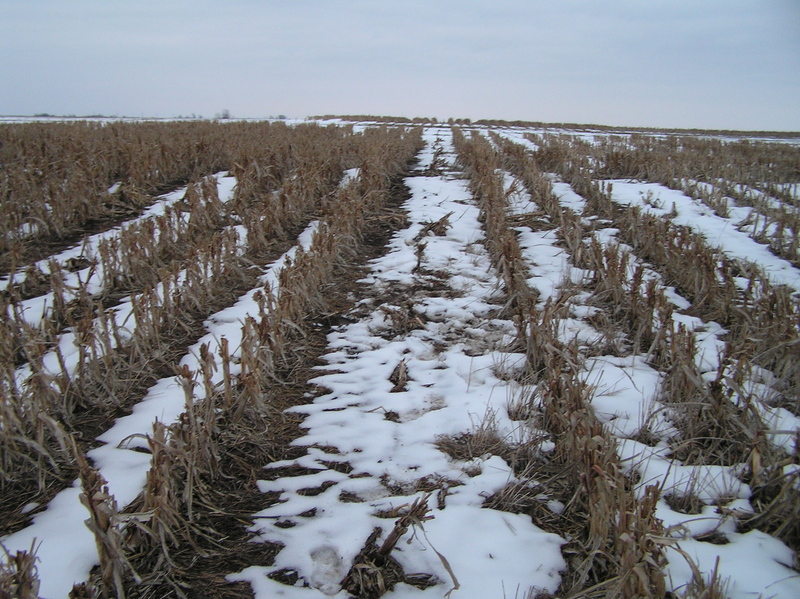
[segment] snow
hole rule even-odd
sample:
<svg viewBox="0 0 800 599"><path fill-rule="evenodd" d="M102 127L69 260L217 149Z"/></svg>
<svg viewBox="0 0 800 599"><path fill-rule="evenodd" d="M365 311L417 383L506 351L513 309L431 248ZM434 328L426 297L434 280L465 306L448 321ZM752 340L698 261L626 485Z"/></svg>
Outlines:
<svg viewBox="0 0 800 599"><path fill-rule="evenodd" d="M704 564L700 568L707 580L716 566L719 580L727 581L724 592L731 599L776 598L782 597L789 598L800 596L800 576L790 567L793 562L791 551L781 542L762 532L755 530L744 534L728 533L729 544L719 545L693 540L683 540L679 547L697 564ZM691 578L690 567L684 556L668 546L666 552L669 562L665 572L669 581L683 581ZM673 590L679 590L684 584L673 585Z"/></svg>
<svg viewBox="0 0 800 599"><path fill-rule="evenodd" d="M692 571L683 554L689 555L707 580L720 559L718 574L722 580L730 578L726 593L731 597L800 597L800 575L792 568L792 551L780 541L761 532L737 533L733 514L751 514L750 488L737 477L742 465L727 467L708 465L684 465L671 456L668 441L678 434L668 409L659 401L662 374L650 367L645 356L626 356L600 356L584 360L582 377L592 386L591 406L607 433L617 438L617 453L628 475L635 475L635 492L642 498L648 485L658 485L661 495L654 515L664 523L670 543L666 547L668 587L680 595L692 579ZM677 222L704 234L733 258L757 262L775 282L795 285L797 270L718 217L707 208L682 194L657 185L613 180L612 198L615 202L642 205L644 209L669 219L674 204L678 214ZM531 276L527 283L542 294L540 301L557 298L564 281L580 281L582 273L571 270L561 248L555 246L558 230L533 232L526 227L518 227L518 239ZM674 331L679 325L694 333L696 344L695 363L706 378L717 376L726 331L716 322L707 322L679 311L689 309L692 304L669 288L660 285L676 309L668 326ZM752 394L748 399L771 429L768 439L791 455L800 419L785 410L765 404L775 392L769 386L776 376L757 368L743 387ZM592 314L591 306L581 306L582 295L571 297L570 311L576 318L562 319L559 328L564 342L574 337L587 344L598 336L581 318ZM635 258L632 248L618 242L616 229L599 229L593 234L603 245L614 244L631 253L629 280L635 266L645 266L644 281L654 278L660 283L660 276ZM677 497L694 496L704 504L699 515L683 514L672 509L663 498L671 495ZM562 207L580 211L586 203L567 185L550 176ZM662 441L651 447L633 439L645 428ZM727 544L719 545L693 538L712 533L723 534ZM514 214L525 213L524 201L512 198L511 209ZM758 552L757 563L747 563L748 555ZM510 186L510 175L505 175L507 191Z"/></svg>
<svg viewBox="0 0 800 599"><path fill-rule="evenodd" d="M502 130L501 136L513 142L525 146L528 150L534 151L538 149L538 145L531 141L526 137L527 129L519 128L511 128Z"/></svg>
<svg viewBox="0 0 800 599"><path fill-rule="evenodd" d="M333 328L311 403L292 409L305 417L302 436L293 444L307 448L304 457L268 464L258 489L281 494L279 502L253 516L258 541L283 544L273 566L247 568L227 578L250 583L257 598L346 598L340 582L376 527L384 540L405 505L427 498L431 519L411 529L392 552L405 571L433 574L440 582L425 591L400 583L386 598L441 597L456 585L439 554L445 557L460 586L451 597L471 598L525 596L530 591L555 594L566 566L561 549L567 540L539 529L529 517L483 508L484 501L516 478L503 459L489 454L455 461L438 446L443 435L471 434L490 422L500 437L513 441L526 435L525 426L508 418L509 401L525 389L508 375L519 370L526 356L508 350L516 335L512 322L498 317L499 278L489 261L477 207L463 178L448 175L406 178L412 196L404 205L410 225L393 236L384 256L372 262L350 323ZM674 459L668 441L678 434L669 408L659 401L663 377L643 355L595 356L585 359L581 376L592 387L591 405L606 433L616 439L617 453L640 498L648 485L657 485L662 493L654 515L663 522L668 588L681 596L693 576L688 556L707 580L715 568L731 599L800 597L800 580L787 545L761 531L737 532L735 514L752 514L751 489L738 478L742 466L688 465ZM88 514L79 501L78 482L58 494L28 527L1 540L10 551L27 549L37 540L42 598L60 599L98 563L94 538L83 523ZM129 416L118 419L89 453L122 508L142 491L151 456L133 449L144 446L154 420L172 423L185 408L184 389L174 376L156 382ZM774 282L800 289L798 271L694 199L659 185L613 180L613 200L670 218L699 232L733 259L756 262ZM579 282L589 274L571 266L554 229L537 231L523 225L515 228L528 270L527 284L539 294L539 307L557 298L565 281ZM216 356L222 337L231 343L234 377L243 319L259 312L255 288L205 321L207 334L190 348L179 363L198 371L200 347L204 342ZM784 409L770 406L772 373L758 370L741 386L767 425L773 445L791 454L800 419ZM691 304L669 288L663 289L676 308L668 327L685 326L697 339L696 365L707 376L717 373L725 331L721 326L684 313ZM570 317L559 321L559 336L588 346L601 336L586 320L595 310L581 293L570 296ZM439 147L450 170L454 163L449 128L427 126L418 170L425 171ZM313 244L316 221L298 239L296 246L264 270L259 286L279 295L278 273L286 261ZM553 174L549 176L561 206L581 213L586 202ZM525 215L539 210L518 183L509 198L509 215ZM695 497L701 504L698 514L679 513L663 497ZM426 225L448 215L446 234L418 237ZM268 576L285 568L300 576L296 587L278 583ZM68 332L59 341L69 365L77 360L74 339ZM403 332L395 330L391 314L407 315L413 325ZM58 256L59 261L75 257L98 243L100 238ZM390 378L402 363L409 378L399 390ZM615 229L594 232L602 244L618 243ZM231 197L234 181L227 176L220 179L220 198ZM521 129L504 133L510 139L534 148ZM115 308L118 323L130 318L130 300ZM659 440L649 446L636 439L645 426ZM289 465L309 469L303 476L278 476ZM543 495L542 500L556 514L566 506ZM726 541L720 545L697 539L713 533ZM436 490L430 497L418 489L420 479ZM515 185L513 176L502 172L507 192ZM45 362L55 373L59 368L52 353ZM355 168L345 174L344 182L360 177ZM644 280L659 276L647 268ZM540 449L545 454L553 445L544 442ZM787 464L787 477L798 468Z"/></svg>
<svg viewBox="0 0 800 599"><path fill-rule="evenodd" d="M80 484L77 480L72 487L60 492L50 503L45 511L35 516L29 526L2 539L3 544L9 551L29 549L33 538L39 544L37 569L41 580L40 594L45 599L66 597L74 583L87 579L91 568L99 562L94 536L83 524L89 512L79 502ZM150 464L150 454L134 451L138 447L147 447L146 436L151 433L155 420L168 424L173 423L185 409L185 395L179 377L167 377L156 382L133 408L131 414L117 419L114 425L97 439L103 444L87 453L105 480L120 509L135 499L143 489ZM298 238L298 244L265 269L260 281L260 286L241 297L235 305L220 312L220 321L213 314L206 323L209 332L188 349L180 363L194 372L200 371L200 346L207 344L211 355L218 356L221 338L240 340L242 323L247 316L258 317L258 306L252 295L265 285L274 285L287 259L291 259L301 247L308 250L319 222L314 220ZM234 360L241 353L237 343L231 343ZM202 397L205 392L201 384L195 387L195 397ZM74 345L66 357L70 359L78 352ZM64 560L64 549L68 545L70 560ZM215 382L221 380L221 369L217 370ZM72 343L71 333L64 336L68 343Z"/></svg>
<svg viewBox="0 0 800 599"><path fill-rule="evenodd" d="M571 209L574 213L581 214L586 206L586 201L583 197L576 193L568 183L563 182L558 175L550 173L547 177L550 179L554 195L558 198L561 206Z"/></svg>
<svg viewBox="0 0 800 599"><path fill-rule="evenodd" d="M40 261L33 265L46 275L51 272L50 264L51 260L65 269L71 260L85 259L91 262L98 259L98 249L102 242L119 239L123 232L148 220L164 215L167 209L181 200L187 191L185 186L174 191L161 196L139 216L111 229L86 237L81 243ZM84 287L90 295L100 294L105 288L105 277L102 271L93 265L73 272L64 272L63 284L65 301L69 301L75 298L79 287ZM20 313L29 325L36 327L48 316L54 304L54 294L50 292L40 296L24 300L20 303L21 307ZM236 181L234 177L216 173L219 198L223 204L233 198L233 191ZM0 284L9 287L15 284L21 284L27 277L25 270L9 276L1 277ZM189 219L188 213L180 218Z"/></svg>
<svg viewBox="0 0 800 599"><path fill-rule="evenodd" d="M66 598L74 583L79 583L87 578L92 567L98 562L96 545L94 536L83 523L89 516L88 510L79 502L80 484L78 480L73 486L60 492L48 505L47 510L35 516L31 525L16 533L1 539L2 543L9 552L29 550L32 544L37 548L37 567L40 580L39 596L45 599Z"/></svg>
<svg viewBox="0 0 800 599"><path fill-rule="evenodd" d="M398 292L398 286L421 285L428 273L447 269L446 285L456 293L412 294L414 311L427 319L423 327L395 336L383 312L376 310L330 333L326 372L312 382L326 391L309 404L292 409L305 415L305 434L294 443L311 449L303 459L270 464L268 470L296 464L314 470L308 475L260 482L262 491L281 491L280 502L258 514L254 528L262 540L284 544L273 567L243 571L229 579L251 581L257 597L318 597L310 588L330 596L345 597L339 586L344 564L349 565L375 527L387 534L396 520L377 517L381 511L397 508L423 496L413 490L420 479L438 481L447 487L446 506L441 510L434 497L429 498L432 519L392 553L408 572L434 573L441 583L423 592L401 583L386 597L440 596L454 584L435 551L445 556L460 584L459 597L499 596L506 590L535 588L554 593L565 565L559 549L565 540L539 530L528 517L482 508L483 501L515 478L504 460L489 455L466 462L456 462L437 447L439 436L469 433L490 414L502 436L519 433L504 411L514 384L496 377L499 368L518 362L522 357L501 351L513 337L513 324L493 317L497 277L482 246L478 212L463 181L440 177L407 178L412 197L405 205L411 225L393 237L386 255L375 261L363 284L374 287L371 297ZM425 236L419 273L414 240L426 224L453 212L445 236ZM307 587L276 587L265 575L284 568L295 570ZM404 361L409 378L404 390L392 392L391 373ZM347 476L327 467L330 460L347 462L353 469ZM299 489L320 488L323 483L331 485L314 497L296 493ZM446 132L439 131L447 159L453 161ZM424 153L421 168L433 153Z"/></svg>
<svg viewBox="0 0 800 599"><path fill-rule="evenodd" d="M603 356L587 360L583 377L592 385L593 391L591 404L595 414L608 432L623 438L635 436L645 425L650 424L655 432L668 433L673 431L668 424L653 419L655 404L655 398L660 389L661 375L647 364L646 357L636 355L629 357Z"/></svg>
<svg viewBox="0 0 800 599"><path fill-rule="evenodd" d="M796 291L800 291L800 272L791 263L776 256L770 251L767 245L757 243L748 234L737 229L735 220L720 217L714 214L713 210L698 200L688 197L682 192L670 189L660 184L638 182L627 180L610 180L605 183L612 185L611 197L614 202L624 205L640 205L645 213L654 214L671 220L678 225L685 226L703 235L711 246L719 247L729 258L747 263L754 263L763 269L773 283L787 285ZM677 216L671 217L672 212L677 212Z"/></svg>
<svg viewBox="0 0 800 599"><path fill-rule="evenodd" d="M444 582L447 589L452 588L451 579L435 552L445 556L461 587L452 597L498 597L526 593L531 588L538 592L553 592L561 581L558 571L567 568L559 551L565 541L559 537L542 531L532 524L529 516L508 513L487 509L477 509L473 506L448 505L447 509L434 511L434 519L424 525L424 535L417 533L411 542L394 553L406 572L424 572L433 573ZM385 596L399 599L423 594L405 585L398 585L397 589ZM435 595L429 592L424 595Z"/></svg>

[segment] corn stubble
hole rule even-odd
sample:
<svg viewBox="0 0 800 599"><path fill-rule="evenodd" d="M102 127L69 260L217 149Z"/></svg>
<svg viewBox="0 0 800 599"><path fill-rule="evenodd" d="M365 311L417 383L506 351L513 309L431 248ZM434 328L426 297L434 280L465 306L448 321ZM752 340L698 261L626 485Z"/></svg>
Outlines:
<svg viewBox="0 0 800 599"><path fill-rule="evenodd" d="M0 268L27 275L0 295L0 306L10 317L0 320L0 489L8 532L26 524L23 504L44 501L79 476L101 562L90 581L73 589L72 597L192 596L187 582L192 561L231 550L213 522L231 504L229 472L247 473L249 451L270 459L269 438L282 427L281 396L307 352L309 319L327 312L327 292L338 268L357 253L367 225L385 207L391 186L421 146L420 130L399 126L373 127L355 134L351 127L249 123L120 124L101 126L81 124L3 126L0 130L0 245ZM683 190L724 215L731 204L753 206L752 235L789 260L797 261L797 203L784 189L798 173L798 154L781 144L752 144L683 137L619 136L594 144L569 136L535 136L536 152L496 135L491 140L453 128L453 142L480 208L490 254L506 292L506 311L517 327L517 348L527 353L526 394L508 407L527 432L515 441L500 438L489 420L461 439L440 439L443 450L470 453L490 451L508 459L520 480L486 501L488 507L529 512L539 526L570 539L564 550L568 563L559 597L666 597L663 545L670 542L654 510L661 491L649 486L638 499L610 438L590 408L593 389L580 374L590 356L643 354L663 376L661 396L679 431L672 452L685 464L746 464L742 478L752 487L755 515L739 518L739 529L762 529L800 550L798 475L785 467L798 463L798 447L791 456L768 443L769 430L755 408L755 399L800 414L800 315L796 298L751 265L732 263L701 236L634 208L622 209L612 202L605 178L635 177ZM184 386L186 409L176 423L156 423L145 441L152 460L145 489L130 506L118 506L83 453L112 418L127 412L157 378L174 375ZM312 244L281 271L277 287L258 290L259 313L242 322L242 347L232 349L224 339L217 354L204 345L198 372L174 367L187 347L202 334L202 321L255 285L260 267L275 259L313 217L321 220ZM528 276L514 226L554 226L572 264L588 273L580 283L566 282L557 297L542 303ZM187 183L186 197L155 218L141 220L104 242L80 264L50 263L46 273L32 264L43 241L55 246L79 239L82 232L137 215L159 193ZM690 314L726 327L724 356L714 379L701 375L695 362L695 333L675 324L664 286L672 285L691 302ZM569 315L571 298L580 292L598 312L593 322L602 344L594 347L560 339L558 322ZM3 561L0 592L21 597L37 596L34 547ZM380 548L369 546L349 578L353 593L375 593L387 573L375 564ZM509 215L500 168L511 172L542 213L522 222ZM546 173L557 173L588 201L584 215L560 206ZM103 291L92 294L86 282L65 289L65 272L88 266L103 275ZM36 327L24 319L22 301L52 292L52 308ZM687 597L723 597L723 581L697 572ZM238 179L233 199L221 203L211 174L225 169ZM80 347L76 368L69 368L57 342L69 330ZM611 225L629 249L600 242L593 231ZM770 397L759 397L749 381L770 371ZM134 313L123 327L113 309L127 295ZM541 492L565 504L559 515L542 507ZM360 176L339 186L343 170L356 167ZM31 376L20 382L17 371L27 364ZM555 446L546 456L539 448L545 439ZM44 367L53 352L58 369ZM240 374L231 376L235 350Z"/></svg>
<svg viewBox="0 0 800 599"><path fill-rule="evenodd" d="M185 198L158 218L140 221L98 247L91 266L103 273L103 292L90 294L85 285L65 290L62 266L51 261L49 277L30 266L25 287L11 285L1 299L11 318L3 319L3 400L0 404L2 459L0 474L8 532L30 519L19 510L30 500L45 501L80 473L102 564L95 586L102 596L123 596L126 585L154 589L166 581L176 595L185 594L170 550L203 539L213 547L213 534L196 522L220 500L210 489L219 472L220 442L234 453L266 428L275 392L298 360L297 340L304 337L305 320L325 305L324 293L334 267L356 249L367 218L382 207L390 184L420 147L419 131L380 128L355 135L349 127L286 126L242 123L220 132L221 143L204 142L207 130L188 132L180 141L198 147L196 159L163 149L161 159L181 162L174 175L151 182L148 169L163 170L163 163L142 158L129 182L154 193L189 177ZM88 415L97 427L129 408L154 380L167 375L184 348L201 332L200 324L209 315L255 285L258 265L271 261L314 215L323 219L310 251L300 253L281 276L280 289L261 289L261 315L244 323L241 376L216 389L209 380L217 367L230 373L231 349L224 342L219 357L204 349L202 373L178 372L187 392L187 410L176 425L156 424L148 442L153 464L142 498L121 514L80 452L99 432L86 424ZM53 307L37 327L30 325L22 316L21 302L42 292L53 293ZM234 198L223 206L216 192L216 181L202 173L225 166L238 178ZM77 367L69 369L57 343L64 331L73 331L79 350ZM124 324L115 318L113 307L124 294L129 294L133 314ZM13 134L43 137L42 149L61 131L30 128ZM336 190L344 169L359 166L361 178ZM205 398L196 404L192 389L198 377L204 382ZM46 352L54 353L61 372L44 368ZM19 381L16 370L25 365L31 369L27 380ZM153 133L145 126L140 133L172 136L171 127ZM22 569L5 578L17 586ZM124 175L114 171L101 185ZM247 244L232 224L244 228ZM86 585L73 593L95 593ZM107 132L90 130L86 135L101 135ZM10 563L27 564L23 556ZM137 570L159 573L138 576ZM23 253L11 247L6 255Z"/></svg>
<svg viewBox="0 0 800 599"><path fill-rule="evenodd" d="M652 517L658 490L649 488L646 501L637 501L618 461L612 440L606 437L590 406L591 388L578 376L583 358L577 346L559 341L557 320L564 315L565 304L549 301L537 308L537 293L526 284L527 272L518 243L508 221L506 193L497 168L506 168L515 174L541 210L556 218L563 216L546 178L529 164L518 163L526 157L520 149L508 146L508 152L496 152L485 138L474 135L469 142L457 129L453 139L485 217L489 250L505 284L517 332L528 357L527 384L534 392L509 407L509 412L540 433L532 432L526 442L535 446L526 452L532 457L526 462L512 464L521 479L535 484L515 484L490 500L490 507L518 511L524 506L535 517L536 496L546 492L564 500L567 509L557 518L538 522L550 531L573 538L565 548L570 563L560 591L566 596L656 597L665 595L662 552L654 538L661 534L660 524ZM547 438L554 440L556 448L546 461L534 447ZM517 163L521 170L507 168Z"/></svg>
<svg viewBox="0 0 800 599"><path fill-rule="evenodd" d="M661 399L672 413L680 435L673 442L673 455L687 464L747 465L742 478L754 489L755 516L739 518L740 531L758 528L776 535L797 551L800 547L795 514L800 507L795 474L784 475L784 466L797 463L799 443L790 456L766 442L769 430L754 407L755 392L745 384L757 374L771 372L771 396L757 399L800 413L798 386L800 311L791 290L773 285L754 265L732 263L699 235L634 208L622 209L612 202L605 178L629 177L658 182L688 192L687 180L712 181L728 195L736 182L765 194L777 190L763 181L791 181L797 169L797 152L773 145L759 151L747 145L713 143L715 154L702 154L709 147L697 140L656 140L638 135L592 144L570 136L529 136L540 148L533 152L491 132L492 145L476 133L469 141L456 129L453 138L485 217L489 249L504 282L518 332L528 355L527 383L534 391L510 405L509 412L538 431L548 433L556 448L550 455L512 466L522 480L492 498L490 507L530 512L539 525L572 539L564 551L572 557L559 596L588 597L665 597L663 545L670 542L653 512L661 490L650 486L638 500L613 447L589 406L593 390L577 374L587 356L644 354L663 375ZM525 287L525 270L506 212L500 168L510 171L551 223L559 223L558 235L574 266L591 274L579 284L564 283L560 296L535 308L536 292ZM696 363L697 346L694 333L673 322L674 305L665 297L665 285L672 285L693 303L688 314L721 323L728 331L717 377L703 377ZM568 302L577 291L589 294L588 304L600 309L590 321L601 333L602 343L593 347L558 340L558 320L569 315ZM545 172L557 173L587 200L584 215L560 206ZM723 596L724 583L714 573L709 582L692 563L695 573L687 597ZM598 226L612 226L635 253L599 241L591 231ZM536 497L543 493L560 500L567 506L558 516L542 508ZM723 212L722 191L705 198ZM750 281L744 290L733 283L735 275ZM659 277L648 276L640 260L646 260ZM540 443L543 437L532 432L530 443ZM771 218L761 202L761 218Z"/></svg>

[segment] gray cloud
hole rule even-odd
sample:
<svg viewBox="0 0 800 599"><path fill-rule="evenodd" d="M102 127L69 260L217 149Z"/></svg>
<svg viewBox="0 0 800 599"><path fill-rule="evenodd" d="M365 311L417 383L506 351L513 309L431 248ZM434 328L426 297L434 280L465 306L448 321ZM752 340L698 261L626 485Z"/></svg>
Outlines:
<svg viewBox="0 0 800 599"><path fill-rule="evenodd" d="M0 0L0 113L106 114L167 116L192 113L210 115L226 107L236 116L266 116L272 114L364 113L420 116L523 119L636 125L800 130L800 8L792 1L614 1L564 0L557 2L515 0L356 1L296 0L292 2L234 0L229 2L174 0L128 2L91 0L22 2Z"/></svg>

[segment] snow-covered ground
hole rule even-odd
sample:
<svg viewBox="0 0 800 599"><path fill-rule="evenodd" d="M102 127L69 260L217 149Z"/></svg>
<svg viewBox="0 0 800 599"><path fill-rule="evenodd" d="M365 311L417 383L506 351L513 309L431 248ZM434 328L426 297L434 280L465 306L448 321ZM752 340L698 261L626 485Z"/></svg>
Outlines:
<svg viewBox="0 0 800 599"><path fill-rule="evenodd" d="M781 542L760 531L736 533L735 516L751 514L750 488L738 479L745 464L728 467L705 465L685 466L671 456L667 441L677 433L663 404L658 401L662 375L648 365L646 356L635 355L622 358L603 355L586 361L584 378L593 386L592 407L608 433L618 438L618 454L628 473L637 476L636 492L642 495L648 485L658 485L661 493L655 516L662 521L674 543L665 548L669 562L666 571L670 587L678 593L693 577L688 557L707 576L715 569L729 597L792 597L800 595L800 575L793 568L793 552ZM677 212L676 222L694 229L734 258L756 262L774 281L792 285L799 280L797 269L779 259L698 202L659 185L628 181L613 181L612 200L640 206L665 218ZM532 275L528 282L545 299L554 298L564 280L580 280L580 274L569 268L562 249L555 244L555 230L533 231L520 227L520 244ZM695 360L701 373L713 379L720 365L720 355L724 347L722 327L682 313L691 304L670 289L663 290L676 307L670 327L684 326L695 333L698 345ZM773 444L791 456L800 419L783 409L770 407L755 394L748 399L773 433L768 435ZM694 494L706 505L699 515L687 515L670 508L664 496L685 496ZM560 329L566 341L572 336L591 343L591 326L572 319L564 319ZM559 197L562 207L580 211L584 205L568 185L558 182L554 175L554 194ZM662 440L654 448L634 440L644 427ZM596 231L595 236L605 244L623 245L616 241L616 229ZM711 533L724 533L728 543L720 545L695 539ZM645 267L645 280L658 274ZM513 211L519 214L521 203L518 199ZM573 314L587 313L574 305ZM512 178L507 175L507 189Z"/></svg>
<svg viewBox="0 0 800 599"><path fill-rule="evenodd" d="M88 236L80 243L59 253L34 263L34 267L46 275L51 273L51 262L65 269L71 261L82 260L93 262L99 258L98 249L102 243L118 239L128 229L165 214L166 210L184 197L187 190L185 186L174 191L161 196L139 216L103 232ZM77 297L77 289L82 288L91 295L100 294L105 287L106 275L93 265L72 272L63 273L64 299L68 302ZM36 327L52 311L54 303L53 293L49 292L40 296L24 300L20 303L19 312L31 326ZM232 197L236 179L223 173L216 173L219 201L226 204ZM0 277L0 286L9 287L23 283L27 277L27 269L8 276ZM187 221L190 215L186 213L180 217Z"/></svg>
<svg viewBox="0 0 800 599"><path fill-rule="evenodd" d="M645 213L655 214L663 218L671 219L675 224L685 226L703 235L712 247L719 247L730 259L757 264L767 275L773 284L787 285L795 290L800 290L800 272L789 262L775 256L766 245L757 243L746 233L737 229L737 219L717 216L713 210L698 200L688 197L682 191L673 190L658 184L624 180L612 180L605 182L612 186L611 198L614 202L624 205L640 205Z"/></svg>
<svg viewBox="0 0 800 599"><path fill-rule="evenodd" d="M303 416L304 434L293 443L307 451L303 457L267 465L259 489L280 495L278 502L254 516L258 541L283 544L272 567L253 566L229 576L230 581L249 581L257 598L348 597L340 584L369 537L378 528L384 540L405 508L417 501L427 501L431 518L410 529L391 554L406 571L432 574L438 584L423 590L400 582L386 598L441 597L453 588L452 598L525 597L529 591L555 594L567 565L561 549L568 539L539 529L528 516L484 508L484 501L516 479L506 461L491 453L460 461L446 454L444 440L475 432L490 423L502 439L525 439L525 424L509 418L508 407L526 388L514 380L526 357L509 349L517 334L512 322L499 317L503 287L488 257L478 208L461 173L457 171L448 127L427 127L418 172L425 172L438 149L446 162L441 176L411 176L406 179L411 195L404 205L409 225L394 234L383 256L374 260L356 292L348 323L333 328L309 403L292 409ZM739 479L739 466L683 465L669 454L667 442L677 429L659 398L663 374L653 369L643 355L591 357L585 361L582 377L595 389L590 402L607 435L616 439L618 455L641 496L648 484L659 484L662 494L655 515L664 522L667 584L679 595L692 578L692 562L706 577L716 570L732 599L800 598L800 580L790 548L761 531L736 532L736 515L752 513L749 487ZM7 550L27 550L37 540L42 598L61 599L99 563L94 538L83 523L87 516L78 483L60 493L25 529L1 539ZM184 390L175 376L157 382L133 411L100 437L102 445L88 453L121 507L132 501L142 489L151 456L134 450L151 430L154 419L170 423L184 410ZM636 205L694 229L733 258L757 263L773 281L800 290L800 272L706 207L679 192L652 183L613 181L613 201ZM539 293L539 308L568 281L579 283L586 273L572 267L553 227L536 230L522 224L515 229L528 271L527 284ZM259 313L253 290L206 321L207 334L189 349L180 363L197 372L201 344L208 344L215 355L223 337L236 349L245 317ZM724 329L684 313L691 303L666 289L676 309L669 327L686 326L698 339L697 365L704 374L717 372ZM585 318L593 312L578 293L558 330L563 337L591 344L600 337ZM789 453L800 418L756 401L752 404L773 427L772 443ZM279 292L277 274L288 255L311 245L317 223L311 223L292 250L265 270L261 281ZM521 216L539 209L505 172L509 214ZM581 213L586 202L553 174L553 189L562 206ZM704 503L699 515L676 512L662 497L690 493ZM269 577L280 572L294 572L298 582L290 587ZM602 244L618 244L614 229L593 233ZM660 440L652 446L635 440L644 426ZM728 541L719 545L695 538L716 531ZM506 136L533 149L518 129ZM220 198L229 197L233 183L221 180ZM445 234L435 235L428 225L442 220ZM659 275L644 265L647 280ZM283 469L306 472L300 475L282 475ZM353 170L344 180L360 176Z"/></svg>
<svg viewBox="0 0 800 599"><path fill-rule="evenodd" d="M513 323L496 318L497 273L490 267L477 212L464 181L445 176L406 178L412 195L405 205L411 225L393 237L386 255L373 262L357 312L363 316L329 334L328 372L313 381L323 391L311 404L294 409L306 415L303 425L307 434L295 442L310 449L302 459L270 464L269 469L297 465L314 471L310 474L261 482L261 490L281 492L281 502L257 515L256 528L261 539L286 545L271 568L252 567L230 579L251 581L258 598L283 597L348 596L338 586L374 528L390 531L396 518L378 517L427 495L417 489L426 480L438 493L429 498L432 518L392 554L408 572L432 573L442 582L425 592L401 583L386 597L440 596L456 584L436 552L443 554L460 586L456 596L481 598L511 594L531 588L554 593L565 565L560 549L565 540L536 528L528 517L482 508L483 501L515 478L508 465L497 456L485 456L466 462L454 461L436 445L440 436L469 433L490 415L502 436L520 435L519 424L510 421L505 410L516 385L501 374L525 359L505 350L514 337ZM420 322L409 333L397 333L389 315L409 309ZM447 216L451 225L444 236L418 237L424 226ZM288 587L268 578L270 571L293 570L300 576L297 587ZM447 131L438 130L450 169L453 158ZM401 363L408 380L398 389L390 379ZM324 487L323 492L310 496L296 491ZM430 146L419 167L424 171L432 155ZM348 475L330 464L349 464Z"/></svg>
<svg viewBox="0 0 800 599"><path fill-rule="evenodd" d="M498 368L514 368L524 357L505 352L497 331L513 332L510 321L489 327L494 273L482 251L473 244L482 238L467 189L445 176L407 179L413 197L406 205L412 225L395 237L386 256L374 262L359 320L330 334L328 360L336 371L316 380L327 392L297 410L306 415L307 434L296 443L311 447L304 458L269 467L301 466L312 471L304 476L280 478L262 483L262 490L281 493L282 502L260 514L256 527L263 540L285 544L274 567L250 568L230 579L251 581L258 596L313 597L321 593L340 596L339 583L373 527L388 531L393 523L374 516L420 497L409 492L420 479L448 481L445 509L430 498L433 520L425 524L428 538L418 536L395 555L407 569L436 573L446 587L453 582L434 551L425 551L427 541L446 557L461 585L458 597L498 596L530 587L543 592L551 588L528 578L531 567L546 571L554 584L562 565L553 553L542 563L529 559L519 563L518 544L507 558L510 571L498 565L494 551L483 552L498 536L511 543L499 520L511 527L509 515L478 508L486 497L514 478L507 465L496 456L460 464L444 456L435 444L438 435L467 433L490 419L504 437L517 438L523 433L505 412L515 391L507 376L497 379ZM781 542L761 532L737 533L734 515L752 513L749 487L738 480L738 467L684 466L668 455L666 442L676 431L658 400L662 375L649 366L645 356L601 356L586 360L584 377L595 389L591 404L609 434L618 438L618 455L629 473L638 475L637 493L650 484L660 484L662 495L694 493L706 506L698 515L689 515L673 510L662 497L655 513L667 529L667 585L678 594L687 588L695 566L708 578L716 570L730 597L794 597L800 595L800 577L794 569L792 551ZM553 230L533 231L518 227L519 241L530 270L528 284L539 292L542 305L567 280L579 280L583 274L571 268ZM718 369L722 327L676 312L672 326L685 325L698 336L697 364L704 373ZM405 334L396 334L387 315L404 309L396 298L406 286L421 326ZM573 317L561 325L562 334L590 342L599 335L579 317L591 312L576 304ZM446 237L427 237L421 253L413 251L422 222L432 222L452 212ZM439 292L433 297L421 290L428 270L444 270L458 297ZM582 209L583 200L564 183L554 181L554 190L565 208ZM523 194L515 193L506 174L510 212L519 215L536 209ZM288 570L298 575L297 586L289 588L268 578L269 573ZM654 448L633 440L645 425L664 440ZM422 591L400 584L389 596L405 597L440 594L435 588ZM791 438L800 421L786 412L781 439ZM404 389L394 389L392 376L402 364L408 380ZM724 534L728 543L719 545L695 539L713 532ZM541 534L532 526L520 527L514 519L514 537ZM793 271L774 267L774 256L756 259L771 273ZM665 292L680 310L691 305L668 288ZM613 230L598 236L605 243L615 243ZM495 519L498 527L489 535L482 525ZM722 238L718 230L707 225L699 231ZM347 463L352 469L345 474L331 463ZM650 188L636 188L636 197L642 197ZM303 489L321 489L318 494L297 493ZM460 572L480 573L465 580ZM472 524L466 533L461 518ZM493 336L501 345L486 344Z"/></svg>
<svg viewBox="0 0 800 599"><path fill-rule="evenodd" d="M41 582L40 594L45 599L65 598L74 584L86 580L92 567L99 563L94 536L84 524L88 513L80 501L80 481L76 480L71 487L60 492L41 513L37 514L29 526L2 539L3 545L10 551L29 550L33 542L37 548L38 572ZM167 424L174 422L185 408L185 393L180 380L175 376L157 380L129 415L118 419L112 427L97 439L103 444L87 454L105 480L120 509L132 502L143 489L151 461L149 453L136 451L137 448L147 448L146 436L151 434L155 420ZM231 356L235 359L241 351L242 324L245 318L259 316L259 306L253 295L260 289L276 287L280 268L295 255L299 248L309 249L318 222L314 220L300 236L297 244L264 270L258 287L245 294L231 306L209 317L206 323L207 333L191 346L179 363L195 374L201 370L200 347L205 344L213 355L219 355L220 341L226 337L232 349ZM72 351L66 355L71 361L76 350L72 333L66 333L61 342ZM122 322L128 320L129 312L123 309L131 304L125 301L115 315ZM205 393L203 385L197 385L194 392L198 399ZM217 372L215 382L220 382L223 373ZM240 372L233 366L230 372L235 375Z"/></svg>

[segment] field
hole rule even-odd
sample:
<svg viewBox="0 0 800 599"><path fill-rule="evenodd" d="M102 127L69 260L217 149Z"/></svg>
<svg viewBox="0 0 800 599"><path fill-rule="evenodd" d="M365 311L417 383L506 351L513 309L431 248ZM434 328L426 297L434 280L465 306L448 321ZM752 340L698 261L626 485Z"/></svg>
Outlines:
<svg viewBox="0 0 800 599"><path fill-rule="evenodd" d="M163 122L25 122L0 124L0 365L0 597L250 597L657 598L800 598L800 136L702 131L669 132L519 123L321 117L307 122L187 121Z"/></svg>

